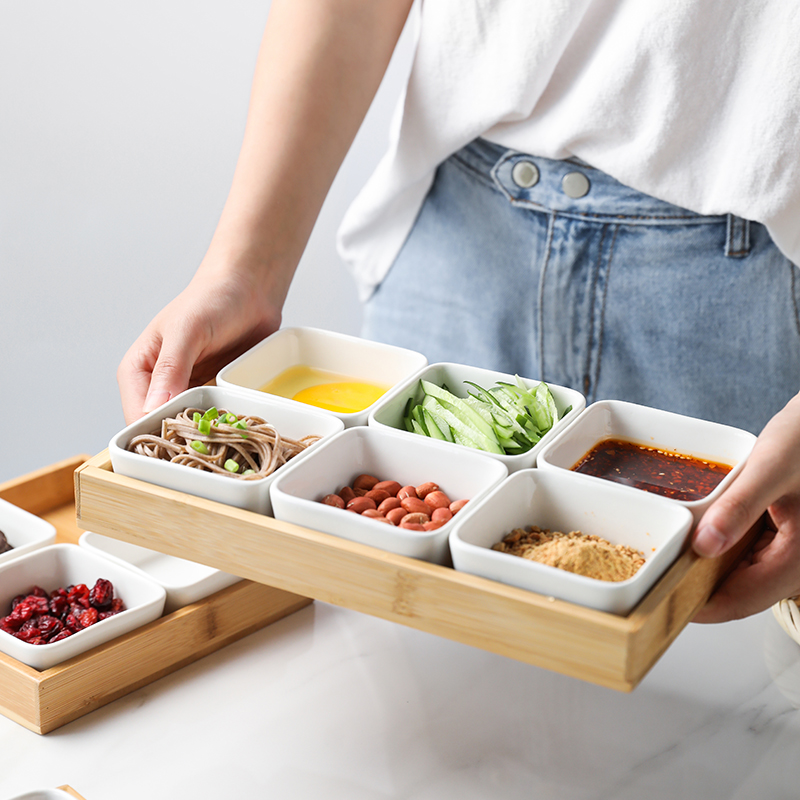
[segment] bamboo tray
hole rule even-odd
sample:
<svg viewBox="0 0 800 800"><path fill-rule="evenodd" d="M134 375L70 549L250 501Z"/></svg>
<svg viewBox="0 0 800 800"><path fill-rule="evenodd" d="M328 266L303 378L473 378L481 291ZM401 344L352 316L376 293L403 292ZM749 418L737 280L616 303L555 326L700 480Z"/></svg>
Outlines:
<svg viewBox="0 0 800 800"><path fill-rule="evenodd" d="M57 787L78 800L84 800L84 798L68 785L64 785Z"/></svg>
<svg viewBox="0 0 800 800"><path fill-rule="evenodd" d="M38 671L0 652L0 713L39 734L47 733L261 628L311 603L310 599L257 583L242 581L194 604L182 608L147 625L47 670ZM57 528L57 541L76 542L82 531L77 527L73 491L75 470L86 460L85 456L68 460L0 485L0 497L51 522Z"/></svg>
<svg viewBox="0 0 800 800"><path fill-rule="evenodd" d="M76 473L77 523L88 529L166 553L191 559L295 593L363 612L617 690L632 691L697 611L758 532L756 525L734 551L712 560L699 559L687 550L630 615L621 617L550 598L448 568L397 555L246 511L115 474L106 450L85 463Z"/></svg>

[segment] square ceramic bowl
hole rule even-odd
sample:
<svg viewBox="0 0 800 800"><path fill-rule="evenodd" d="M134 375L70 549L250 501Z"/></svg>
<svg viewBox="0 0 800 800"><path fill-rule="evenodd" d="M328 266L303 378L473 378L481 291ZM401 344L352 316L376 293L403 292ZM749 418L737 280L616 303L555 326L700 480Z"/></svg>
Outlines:
<svg viewBox="0 0 800 800"><path fill-rule="evenodd" d="M263 394L259 395L239 389L205 386L187 390L124 429L111 439L109 450L113 468L116 473L196 496L205 498L263 514L270 514L269 486L284 465L267 477L254 480L243 480L135 453L127 449L129 443L136 435L160 432L162 419L174 416L187 408L207 409L213 406L240 415L259 416L271 424L284 437L298 439L308 435L319 435L323 440L344 429L341 420L323 412L296 404L288 405ZM320 443L316 443L292 459L303 459Z"/></svg>
<svg viewBox="0 0 800 800"><path fill-rule="evenodd" d="M296 367L308 367L330 373L328 382L343 380L361 381L390 389L428 363L425 356L417 352L338 333L307 327L283 328L271 335L227 366L217 375L217 385L243 387L250 390L257 390L287 370ZM368 416L377 403L373 402L361 410L347 413L329 410L324 412L336 416L347 427L366 425ZM271 395L282 402L296 404L295 400Z"/></svg>
<svg viewBox="0 0 800 800"><path fill-rule="evenodd" d="M44 670L159 618L163 611L166 595L164 589L146 576L111 561L76 545L68 544L55 544L33 552L0 566L0 613L3 617L9 613L11 600L19 594L27 593L37 585L49 593L56 589L82 583L91 588L99 578L110 580L114 587L114 596L122 599L127 609L112 617L101 621L58 642L40 645L24 642L5 632L0 630L0 651L36 669Z"/></svg>
<svg viewBox="0 0 800 800"><path fill-rule="evenodd" d="M447 538L454 520L469 513L472 503L506 477L507 471L503 464L476 451L458 451L440 443L391 431L357 426L346 430L322 445L307 460L289 467L273 484L271 490L273 507L276 518L402 555L439 563L449 560ZM320 502L325 495L338 492L341 487L348 485L360 474L370 474L382 480L394 480L405 486L434 481L451 500L466 499L471 501L445 525L433 531L414 531L379 522Z"/></svg>
<svg viewBox="0 0 800 800"><path fill-rule="evenodd" d="M452 363L441 362L424 367L395 389L385 395L376 405L368 420L370 426L395 429L420 439L425 438L418 434L409 434L404 426L403 417L408 400L418 395L420 380L424 379L439 386L446 385L450 392L464 399L474 389L463 382L470 381L487 390L499 382L515 383L515 376L481 368ZM577 391L551 384L547 384L555 401L560 418L549 432L528 452L516 455L486 454L504 464L510 473L518 470L535 466L537 455L547 442L551 441L557 433L572 423L585 408L585 398ZM535 388L541 381L523 378L522 383L529 388ZM449 447L458 448L460 453L465 449L462 445L444 443Z"/></svg>
<svg viewBox="0 0 800 800"><path fill-rule="evenodd" d="M103 557L144 574L161 585L166 591L165 615L178 609L202 599L241 580L237 576L197 563L165 554L88 531L80 536L79 545Z"/></svg>
<svg viewBox="0 0 800 800"><path fill-rule="evenodd" d="M614 614L627 614L665 572L682 550L692 525L692 515L686 508L660 497L573 473L532 469L516 472L489 494L462 520L456 520L449 541L455 569ZM588 577L507 553L495 551L490 548L514 529L531 525L564 532L578 531L599 536L614 544L627 545L641 552L646 560L633 577L617 583Z"/></svg>
<svg viewBox="0 0 800 800"><path fill-rule="evenodd" d="M0 500L0 527L12 549L0 555L0 565L42 547L54 543L56 536L56 528L46 521L4 500Z"/></svg>
<svg viewBox="0 0 800 800"><path fill-rule="evenodd" d="M547 444L538 455L537 464L538 468L570 470L598 443L607 439L619 439L661 450L733 466L731 470L712 492L699 499L691 501L673 500L690 509L696 523L705 511L725 490L740 471L756 440L753 434L733 427L622 401L608 401L592 403L572 426Z"/></svg>

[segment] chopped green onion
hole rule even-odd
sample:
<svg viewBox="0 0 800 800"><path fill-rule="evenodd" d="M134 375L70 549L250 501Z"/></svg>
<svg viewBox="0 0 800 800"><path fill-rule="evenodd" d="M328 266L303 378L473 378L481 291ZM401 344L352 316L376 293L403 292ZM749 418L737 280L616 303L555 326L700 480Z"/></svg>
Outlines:
<svg viewBox="0 0 800 800"><path fill-rule="evenodd" d="M218 410L212 406L203 414L202 418L210 421L218 418L219 414Z"/></svg>
<svg viewBox="0 0 800 800"><path fill-rule="evenodd" d="M233 459L227 459L224 464L224 468L228 471L234 473L238 472L240 465Z"/></svg>
<svg viewBox="0 0 800 800"><path fill-rule="evenodd" d="M211 422L207 419L201 419L198 423L198 431L202 434L206 435L210 434L211 428Z"/></svg>
<svg viewBox="0 0 800 800"><path fill-rule="evenodd" d="M193 415L193 421L196 425L200 422L201 418L201 414L198 412L194 412Z"/></svg>
<svg viewBox="0 0 800 800"><path fill-rule="evenodd" d="M191 447L198 452L205 455L209 455L209 451L206 445L201 441L197 440L193 440L190 444Z"/></svg>
<svg viewBox="0 0 800 800"><path fill-rule="evenodd" d="M234 414L228 413L225 418L225 422L229 424L233 424L237 422L237 418Z"/></svg>
<svg viewBox="0 0 800 800"><path fill-rule="evenodd" d="M243 477L244 476L255 474L253 469L246 469L241 473Z"/></svg>
<svg viewBox="0 0 800 800"><path fill-rule="evenodd" d="M233 423L233 427L239 429L237 430L243 431L247 430L247 425L245 420L241 420ZM248 438L247 433L241 433L241 438Z"/></svg>

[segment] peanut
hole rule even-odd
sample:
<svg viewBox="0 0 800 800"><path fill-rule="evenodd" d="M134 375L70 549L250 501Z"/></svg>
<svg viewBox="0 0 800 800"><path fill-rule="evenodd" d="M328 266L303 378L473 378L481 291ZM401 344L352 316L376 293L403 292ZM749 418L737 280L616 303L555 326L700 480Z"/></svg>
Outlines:
<svg viewBox="0 0 800 800"><path fill-rule="evenodd" d="M451 512L455 514L465 506L468 501L466 499L457 500L452 502L449 507Z"/></svg>
<svg viewBox="0 0 800 800"><path fill-rule="evenodd" d="M367 492L365 496L369 497L375 501L378 506L386 499L390 498L390 495L387 491L373 488Z"/></svg>
<svg viewBox="0 0 800 800"><path fill-rule="evenodd" d="M401 521L407 514L406 510L401 507L389 510L385 515L394 525L399 525Z"/></svg>
<svg viewBox="0 0 800 800"><path fill-rule="evenodd" d="M321 502L325 504L333 506L341 509L345 509L345 502L339 495L335 494L329 494L322 498Z"/></svg>
<svg viewBox="0 0 800 800"><path fill-rule="evenodd" d="M418 498L424 499L426 495L431 492L439 490L440 487L434 482L428 482L421 484L416 488Z"/></svg>
<svg viewBox="0 0 800 800"><path fill-rule="evenodd" d="M361 474L355 478L352 484L354 490L363 489L367 491L373 488L378 483L378 479L376 477L366 474Z"/></svg>
<svg viewBox="0 0 800 800"><path fill-rule="evenodd" d="M378 509L382 514L386 515L388 511L393 510L391 509L401 508L401 501L396 497L389 497L378 505Z"/></svg>
<svg viewBox="0 0 800 800"><path fill-rule="evenodd" d="M418 498L417 492L415 487L409 485L401 488L397 493L397 497L401 499L401 500L408 497L413 497Z"/></svg>
<svg viewBox="0 0 800 800"><path fill-rule="evenodd" d="M346 504L346 509L360 514L368 510L376 510L376 505L373 499L363 496L361 497L355 497Z"/></svg>
<svg viewBox="0 0 800 800"><path fill-rule="evenodd" d="M405 527L416 524L423 525L431 520L427 513L408 513L402 520L399 527Z"/></svg>
<svg viewBox="0 0 800 800"><path fill-rule="evenodd" d="M396 481L390 480L378 481L372 489L385 491L391 496L396 496L402 487L401 484Z"/></svg>
<svg viewBox="0 0 800 800"><path fill-rule="evenodd" d="M453 518L453 514L449 508L437 508L432 510L431 517L431 521L437 522L439 521L446 522Z"/></svg>
<svg viewBox="0 0 800 800"><path fill-rule="evenodd" d="M406 497L401 500L402 507L409 513L423 513L427 515L430 515L431 508L425 502L416 497Z"/></svg>
<svg viewBox="0 0 800 800"><path fill-rule="evenodd" d="M345 505L351 500L355 497L355 493L350 486L344 486L338 493L342 500L344 501Z"/></svg>
<svg viewBox="0 0 800 800"><path fill-rule="evenodd" d="M445 493L437 489L426 494L424 498L425 503L432 508L449 508L451 502Z"/></svg>

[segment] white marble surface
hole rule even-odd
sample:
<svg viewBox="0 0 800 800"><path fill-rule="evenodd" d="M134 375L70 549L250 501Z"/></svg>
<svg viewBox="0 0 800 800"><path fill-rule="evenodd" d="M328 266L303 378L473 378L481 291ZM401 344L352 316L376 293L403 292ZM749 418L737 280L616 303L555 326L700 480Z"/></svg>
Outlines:
<svg viewBox="0 0 800 800"><path fill-rule="evenodd" d="M272 800L336 800L534 798L543 800L796 799L800 794L800 649L767 613L739 622L710 627L689 625L633 694L618 693L350 611L317 603L286 619L46 736L39 736L0 716L0 798L9 797L28 789L69 784L89 800L268 797Z"/></svg>

